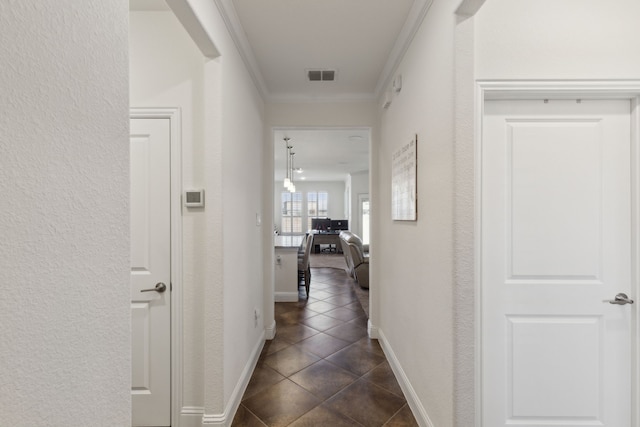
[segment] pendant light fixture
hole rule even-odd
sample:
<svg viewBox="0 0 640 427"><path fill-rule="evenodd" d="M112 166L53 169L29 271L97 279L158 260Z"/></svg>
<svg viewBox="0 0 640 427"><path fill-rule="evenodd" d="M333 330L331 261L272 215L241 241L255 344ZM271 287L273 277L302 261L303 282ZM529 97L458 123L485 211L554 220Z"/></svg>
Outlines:
<svg viewBox="0 0 640 427"><path fill-rule="evenodd" d="M296 153L292 152L293 146L289 145L290 137L286 137L284 138L286 149L286 176L284 180L283 185L289 192L295 192L295 186L293 182L293 157Z"/></svg>

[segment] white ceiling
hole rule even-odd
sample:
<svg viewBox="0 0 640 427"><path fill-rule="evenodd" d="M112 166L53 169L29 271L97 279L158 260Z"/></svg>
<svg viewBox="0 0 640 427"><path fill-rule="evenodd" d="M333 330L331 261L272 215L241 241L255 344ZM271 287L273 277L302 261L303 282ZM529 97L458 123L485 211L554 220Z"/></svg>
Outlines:
<svg viewBox="0 0 640 427"><path fill-rule="evenodd" d="M414 0L233 0L233 5L264 81L269 97L279 99L309 97L369 98L373 100L384 68L410 12ZM305 69L337 69L337 77L335 82L308 82Z"/></svg>
<svg viewBox="0 0 640 427"><path fill-rule="evenodd" d="M267 101L301 101L376 100L389 85L398 64L433 0L209 0L215 2L224 17L233 38L258 89ZM276 179L284 178L284 135L289 136L296 152L296 164L304 168L307 180L344 180L348 173L368 170L369 146L369 131L362 129L278 130L274 132ZM332 69L337 71L335 82L309 82L305 72L310 69ZM130 0L131 10L161 10L166 8L165 0ZM360 143L349 141L350 136L363 137Z"/></svg>
<svg viewBox="0 0 640 427"><path fill-rule="evenodd" d="M294 168L302 168L302 173L294 173L294 182L305 180L310 181L344 181L347 174L369 170L369 129L330 129L312 130L308 129L280 130L274 130L275 181L281 181L285 178L286 164L286 147L284 137L290 137L289 145L293 147L294 156Z"/></svg>

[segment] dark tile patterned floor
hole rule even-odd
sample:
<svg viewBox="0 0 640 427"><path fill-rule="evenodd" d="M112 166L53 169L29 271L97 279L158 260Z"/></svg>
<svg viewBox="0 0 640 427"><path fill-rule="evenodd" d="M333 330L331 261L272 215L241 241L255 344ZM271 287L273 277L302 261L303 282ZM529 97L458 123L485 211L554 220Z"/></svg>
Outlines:
<svg viewBox="0 0 640 427"><path fill-rule="evenodd" d="M277 332L275 339L266 342L259 360L232 424L235 427L268 427L364 426L411 427L417 424L377 340L370 340L367 335L367 318L357 298L353 282L343 270L331 268L312 268L310 299L306 298L304 287L300 288L299 301L294 303L275 303L275 313Z"/></svg>

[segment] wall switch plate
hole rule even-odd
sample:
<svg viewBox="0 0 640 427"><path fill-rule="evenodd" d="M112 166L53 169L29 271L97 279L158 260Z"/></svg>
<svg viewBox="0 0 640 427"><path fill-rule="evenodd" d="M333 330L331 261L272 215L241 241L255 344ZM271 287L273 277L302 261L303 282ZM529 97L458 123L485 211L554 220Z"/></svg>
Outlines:
<svg viewBox="0 0 640 427"><path fill-rule="evenodd" d="M184 193L184 207L204 207L204 189L198 190L186 190Z"/></svg>

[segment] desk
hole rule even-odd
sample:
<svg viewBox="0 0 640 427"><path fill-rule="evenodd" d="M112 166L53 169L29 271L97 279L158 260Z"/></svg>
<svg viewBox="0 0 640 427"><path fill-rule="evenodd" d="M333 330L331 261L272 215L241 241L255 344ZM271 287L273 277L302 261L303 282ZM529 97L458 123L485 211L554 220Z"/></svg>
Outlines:
<svg viewBox="0 0 640 427"><path fill-rule="evenodd" d="M320 232L316 230L313 231L314 237L313 243L314 245L314 253L320 253L320 244L332 244L336 246L336 251L341 254L342 250L339 237L340 231L324 231Z"/></svg>
<svg viewBox="0 0 640 427"><path fill-rule="evenodd" d="M298 249L301 245L303 240L306 236L302 235L296 236L274 236L275 265L274 279L274 298L276 302L293 302L298 301Z"/></svg>

